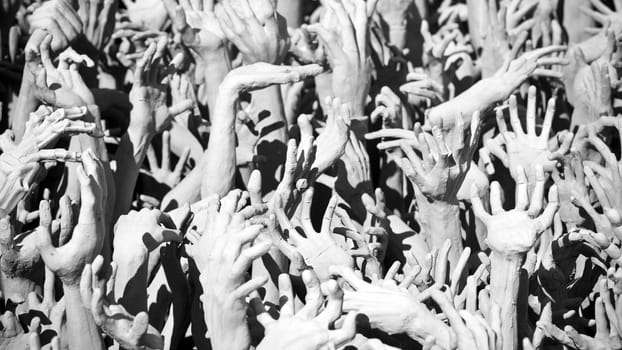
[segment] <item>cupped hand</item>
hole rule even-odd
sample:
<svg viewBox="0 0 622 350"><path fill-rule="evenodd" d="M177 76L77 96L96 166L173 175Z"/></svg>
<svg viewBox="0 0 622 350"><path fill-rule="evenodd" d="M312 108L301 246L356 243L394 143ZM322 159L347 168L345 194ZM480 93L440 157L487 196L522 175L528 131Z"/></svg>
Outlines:
<svg viewBox="0 0 622 350"><path fill-rule="evenodd" d="M78 179L80 184L81 203L77 222L73 228L71 239L59 247L55 247L52 241L52 220L49 201L43 200L40 204L40 224L36 231L37 247L46 266L58 276L65 286L77 286L85 264L92 262L102 249L104 241L104 213L103 204L106 191L106 183L103 166L100 160L94 158L92 151L88 150L82 154L82 165L77 168ZM61 215L70 217L72 213L62 211Z"/></svg>

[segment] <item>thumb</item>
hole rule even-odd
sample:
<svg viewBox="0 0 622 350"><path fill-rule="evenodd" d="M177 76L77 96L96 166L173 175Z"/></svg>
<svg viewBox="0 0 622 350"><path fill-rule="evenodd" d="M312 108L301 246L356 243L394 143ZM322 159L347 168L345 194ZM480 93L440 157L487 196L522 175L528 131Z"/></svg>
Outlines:
<svg viewBox="0 0 622 350"><path fill-rule="evenodd" d="M51 230L52 218L49 201L45 200L41 200L39 207L40 217L39 221L39 226L36 231L37 236L36 245L47 265L49 264L49 259L52 259L51 251L54 249L51 238Z"/></svg>
<svg viewBox="0 0 622 350"><path fill-rule="evenodd" d="M35 80L35 94L41 101L51 105L56 105L56 96L53 90L49 89L47 85L47 73L45 69L41 69L36 75Z"/></svg>
<svg viewBox="0 0 622 350"><path fill-rule="evenodd" d="M149 320L147 312L141 312L137 314L132 324L130 332L130 337L136 339L140 339L147 331L149 324Z"/></svg>

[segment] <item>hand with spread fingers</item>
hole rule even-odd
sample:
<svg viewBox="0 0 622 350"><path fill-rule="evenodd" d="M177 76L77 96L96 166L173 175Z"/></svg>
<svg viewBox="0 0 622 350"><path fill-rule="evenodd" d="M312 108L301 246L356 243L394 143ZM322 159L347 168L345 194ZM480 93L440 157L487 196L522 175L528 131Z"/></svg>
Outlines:
<svg viewBox="0 0 622 350"><path fill-rule="evenodd" d="M369 36L368 21L374 10L377 0L366 2L359 0L327 0L325 18L319 23L308 26L307 29L316 34L323 46L332 69L331 82L333 96L340 98L342 102L351 104L353 116L358 117L365 117L363 109L367 98L371 76L371 69L368 48L366 44ZM350 81L355 78L355 82Z"/></svg>
<svg viewBox="0 0 622 350"><path fill-rule="evenodd" d="M406 175L427 198L448 202L455 202L457 198L457 193L471 165L471 160L477 145L479 133L479 116L478 112L471 118L471 126L465 130L463 118L459 117L452 132L445 137L439 127L432 127L432 135L425 133L420 133L418 143L420 147L422 156L418 157L411 145L403 141L401 147L406 156L400 164Z"/></svg>
<svg viewBox="0 0 622 350"><path fill-rule="evenodd" d="M288 243L292 245L301 254L304 259L305 263L313 268L323 282L329 278L329 267L333 265L339 265L352 267L354 263L352 257L337 244L337 241L333 234L333 229L332 224L336 207L338 203L336 195L332 197L323 216L320 233L316 231L312 222L311 216L311 209L314 192L312 186L304 193L301 205L300 214L300 218L294 221L301 223L296 225L290 221L282 208L276 207L276 215L283 234L288 238ZM304 232L304 236L299 233L298 228Z"/></svg>
<svg viewBox="0 0 622 350"><path fill-rule="evenodd" d="M215 6L215 13L221 28L226 38L234 44L240 51L246 64L261 62L278 65L282 62L289 48L289 38L286 21L277 11L273 3L269 0L224 0Z"/></svg>
<svg viewBox="0 0 622 350"><path fill-rule="evenodd" d="M487 213L478 194L477 188L473 188L471 200L474 214L483 222L487 229L488 235L485 241L492 251L491 256L490 297L501 309L500 313L501 321L500 326L503 345L518 343L516 304L520 282L520 267L527 253L533 248L541 234L550 227L558 207L558 200L557 189L554 184L549 190L548 203L542 212L542 199L544 192L545 182L541 167L537 170L540 174L532 192L531 202L528 198L526 171L519 167L516 172L518 177L516 181L516 205L514 209L507 211L503 209L501 197L501 188L498 182L492 182L490 190L490 206L492 215Z"/></svg>
<svg viewBox="0 0 622 350"><path fill-rule="evenodd" d="M356 333L356 313L350 312L342 318L343 292L339 286L334 280L330 280L320 285L320 281L312 270L304 270L301 275L306 288L305 305L297 310L292 284L288 275L284 274L279 275L279 288L280 300L279 319L275 319L266 311L261 299L257 296L251 300L258 322L265 328L265 338L258 344L257 349L287 349L291 348L304 349L325 349L342 345L353 338ZM340 326L330 331L329 326L334 322L339 322Z"/></svg>
<svg viewBox="0 0 622 350"><path fill-rule="evenodd" d="M514 180L518 175L515 170L520 167L526 171L530 187L535 181L535 168L539 165L543 167L546 172L551 172L555 166L558 158L562 157L570 148L571 137L566 137L561 147L554 152L549 149L549 136L555 112L556 102L554 98L549 99L539 135L536 132L537 114L536 97L537 91L535 87L531 86L528 93L528 100L526 116L526 131L522 128L518 112L516 97L512 95L509 100L509 108L510 120L513 131L509 131L502 113L497 112L497 125L501 136L487 141L486 147L491 153L499 158L510 171ZM505 152L502 148L502 144L506 146Z"/></svg>
<svg viewBox="0 0 622 350"><path fill-rule="evenodd" d="M193 107L193 102L190 100L185 100L169 108L167 104L167 86L170 78L165 59L166 47L167 40L163 38L156 43L152 43L147 49L137 64L134 73L134 84L129 94L131 102L133 106L130 119L130 128L145 132L152 134L160 132L169 127L171 120L178 114Z"/></svg>
<svg viewBox="0 0 622 350"><path fill-rule="evenodd" d="M188 240L193 243L186 246L186 251L194 260L200 272L200 282L204 293L201 299L204 308L206 325L210 330L211 342L216 348L247 349L250 344L250 335L246 320L247 296L267 282L267 278L263 276L246 280L246 272L253 262L268 252L272 244L271 240L258 240L263 227L258 224L246 225L247 220L265 211L265 206L259 205L244 207L245 199L241 197L241 191L233 191L220 201L215 196L210 200L203 217L204 223L199 232L189 233Z"/></svg>
<svg viewBox="0 0 622 350"><path fill-rule="evenodd" d="M343 267L331 267L330 272L342 278L349 287L344 290L344 296L343 307L345 311L354 311L360 314L367 316L372 327L377 328L390 334L405 333L414 339L421 341L432 335L443 348L449 348L454 345L450 335L451 329L441 321L422 303L405 291L384 288L370 284L359 278L351 268Z"/></svg>
<svg viewBox="0 0 622 350"><path fill-rule="evenodd" d="M213 349L217 350L282 349L504 349L622 349L622 112L620 69L622 65L622 0L559 1L551 0L1 0L0 41L0 349Z"/></svg>
<svg viewBox="0 0 622 350"><path fill-rule="evenodd" d="M187 46L200 58L216 53L224 47L226 37L221 28L215 13L215 0L196 1L181 0L178 5L174 0L165 0L164 3L168 13L172 20L173 28L180 33L182 43Z"/></svg>
<svg viewBox="0 0 622 350"><path fill-rule="evenodd" d="M116 264L111 264L108 278L104 277L107 272L103 269L104 265L103 258L100 254L90 264L86 264L80 278L80 294L83 302L90 311L97 325L105 333L111 337L121 346L126 349L163 349L164 343L162 337L155 328L149 325L149 316L145 311L134 316L127 312L123 306L117 304L111 298L114 294L115 277L117 270Z"/></svg>
<svg viewBox="0 0 622 350"><path fill-rule="evenodd" d="M146 154L150 169L148 173L158 182L166 185L171 188L175 187L182 179L184 170L190 154L190 148L186 147L177 161L176 165L171 169L170 159L171 155L170 144L170 132L165 130L162 134L162 144L161 161L159 165L153 146L149 147Z"/></svg>

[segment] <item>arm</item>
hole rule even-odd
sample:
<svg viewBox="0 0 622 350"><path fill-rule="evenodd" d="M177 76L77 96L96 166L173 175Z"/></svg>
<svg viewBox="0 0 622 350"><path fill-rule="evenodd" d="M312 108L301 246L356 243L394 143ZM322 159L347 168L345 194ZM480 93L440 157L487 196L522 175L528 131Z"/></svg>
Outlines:
<svg viewBox="0 0 622 350"><path fill-rule="evenodd" d="M45 200L40 203L40 225L36 233L37 239L37 247L46 266L60 278L65 293L68 339L70 349L82 349L89 348L100 349L104 348L103 341L94 322L93 316L88 313L88 309L83 305L80 297L79 286L80 276L85 265L93 260L102 248L104 240L104 218L102 204L102 199L105 188L105 179L102 163L93 158L91 151L86 151L82 157L83 167L78 168L78 176L81 186L81 204L79 216L70 240L60 247L53 247L51 233L52 219L49 202ZM71 221L71 207L65 207L60 209L63 219Z"/></svg>
<svg viewBox="0 0 622 350"><path fill-rule="evenodd" d="M138 63L134 75L134 84L130 93L130 100L133 106L130 116L130 123L125 135L123 135L119 148L116 154L117 160L117 171L115 175L115 180L118 196L116 202L114 219L129 210L137 178L148 148L153 137L167 126L178 111L190 108L192 104L190 99L168 109L166 102L167 95L165 86L159 83L163 78L167 76L166 67L163 61L166 48L166 39L162 39L158 44L152 43Z"/></svg>
<svg viewBox="0 0 622 350"><path fill-rule="evenodd" d="M234 185L236 166L235 143L235 116L237 100L239 92L261 89L273 85L300 81L308 77L319 74L323 69L318 65L311 65L295 67L279 66L262 63L257 63L238 68L230 72L225 81L221 84L210 138L204 158L205 165L201 187L201 194L203 198L210 194L217 194L221 195L228 192Z"/></svg>
<svg viewBox="0 0 622 350"><path fill-rule="evenodd" d="M105 345L92 315L87 306L83 304L80 294L79 286L70 286L64 285L63 288L66 306L66 338L70 349L106 349Z"/></svg>
<svg viewBox="0 0 622 350"><path fill-rule="evenodd" d="M181 241L182 237L180 233L176 228L168 215L157 210L150 210L144 209L138 212L132 211L120 217L115 227L114 251L113 260L118 266L114 295L119 301L130 313L135 314L147 310L148 262L150 254L164 242L171 241Z"/></svg>
<svg viewBox="0 0 622 350"><path fill-rule="evenodd" d="M474 112L487 110L492 105L497 102L508 98L510 94L518 88L528 77L541 75L561 77L560 73L541 68L542 64L539 59L554 52L565 50L564 46L549 46L525 53L518 58L511 61L506 61L497 73L490 77L481 80L454 98L428 110L427 120L433 125L442 125L444 129L453 127L455 118L460 115L471 116ZM567 60L550 58L557 64L564 64Z"/></svg>
<svg viewBox="0 0 622 350"><path fill-rule="evenodd" d="M523 290L520 285L520 276L523 262L527 253L535 244L540 234L550 226L558 207L557 200L557 190L555 186L551 187L548 198L549 202L542 214L536 217L540 210L542 202L541 194L544 190L544 180L538 183L540 190L535 190L530 203L528 198L527 191L526 175L522 174L522 180L517 183L517 204L515 209L508 211L502 209L500 196L501 190L498 182L494 182L491 186L491 207L493 215L486 213L479 198L478 191L473 187L472 196L473 210L476 216L483 221L487 228L488 234L487 241L492 250L491 256L490 297L492 303L500 308L500 326L503 349L515 349L518 345L518 326L528 321L519 318L517 311L519 290Z"/></svg>
<svg viewBox="0 0 622 350"><path fill-rule="evenodd" d="M423 227L423 231L431 250L440 249L446 240L451 241L452 247L449 261L453 269L463 251L458 193L472 162L473 154L477 149L479 138L479 113L474 113L470 123L470 128L465 131L464 120L460 117L456 119L454 129L445 136L438 127L432 127L432 135L427 135L423 132L418 135L421 152L421 159L414 151L413 147L404 141L401 142L401 147L406 156L401 162L402 169L416 188L415 193L419 210L419 217Z"/></svg>
<svg viewBox="0 0 622 350"><path fill-rule="evenodd" d="M216 102L208 146L204 154L204 158L202 162L204 164L200 191L202 199L211 194L223 195L234 187L236 168L236 154L235 150L236 144L235 123L237 94L238 92L227 87L226 80L221 85L219 92L219 97Z"/></svg>

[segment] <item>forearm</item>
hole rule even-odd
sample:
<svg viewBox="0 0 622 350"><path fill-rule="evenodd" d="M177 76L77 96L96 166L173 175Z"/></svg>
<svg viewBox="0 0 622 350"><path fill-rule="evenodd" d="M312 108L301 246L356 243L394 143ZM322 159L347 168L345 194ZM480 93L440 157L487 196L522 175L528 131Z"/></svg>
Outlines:
<svg viewBox="0 0 622 350"><path fill-rule="evenodd" d="M478 0L466 0L468 15L468 26L472 44L473 44L474 48L479 49L483 47L484 36L486 33L488 24L487 19L486 2Z"/></svg>
<svg viewBox="0 0 622 350"><path fill-rule="evenodd" d="M201 199L200 192L196 189L201 187L201 183L203 179L203 163L199 162L195 168L181 180L182 181L178 184L166 194L162 200L161 207L162 210L169 210L177 208L182 205L188 203L193 203L198 201Z"/></svg>
<svg viewBox="0 0 622 350"><path fill-rule="evenodd" d="M451 241L451 248L448 256L451 270L459 259L463 249L461 230L460 213L460 209L458 203L449 203L441 201L428 201L421 193L416 193L417 201L420 213L423 234L431 250L441 248L447 239Z"/></svg>
<svg viewBox="0 0 622 350"><path fill-rule="evenodd" d="M24 75L15 107L15 110L10 115L10 121L11 129L15 135L15 142L17 143L21 140L25 130L25 125L29 117L30 113L35 111L39 103L38 99L34 96L34 84L31 79L25 75L30 75L30 71L24 71Z"/></svg>
<svg viewBox="0 0 622 350"><path fill-rule="evenodd" d="M132 198L139 172L152 138L151 134L146 132L142 132L138 129L135 129L130 126L127 131L122 137L119 147L115 155L116 161L116 171L114 174L114 180L117 193L116 203L113 218L113 223L121 215L127 213L131 207Z"/></svg>
<svg viewBox="0 0 622 350"><path fill-rule="evenodd" d="M434 125L442 125L446 129L450 129L454 125L456 116L461 115L464 120L464 125L470 125L470 119L473 113L477 111L484 111L490 106L497 102L506 99L517 85L512 81L507 82L497 77L491 77L479 81L466 90L455 98L429 109L428 116L428 120ZM501 88L498 87L501 83Z"/></svg>
<svg viewBox="0 0 622 350"><path fill-rule="evenodd" d="M210 117L214 119L214 115L216 108L216 103L219 91L219 87L222 82L231 69L231 64L228 51L226 48L222 48L213 52L204 53L201 58L203 62L200 64L205 64L205 74L204 78L206 83L206 101L200 101L207 104L210 113Z"/></svg>
<svg viewBox="0 0 622 350"><path fill-rule="evenodd" d="M83 303L80 294L79 288L76 286L63 285L66 313L66 337L70 350L97 349L105 349L102 337L90 311Z"/></svg>
<svg viewBox="0 0 622 350"><path fill-rule="evenodd" d="M518 331L517 304L520 281L520 272L524 256L517 254L508 255L493 251L490 256L491 262L490 292L492 301L501 308L501 333L503 348L508 350L518 348Z"/></svg>
<svg viewBox="0 0 622 350"><path fill-rule="evenodd" d="M204 161L203 176L201 184L201 199L211 194L225 195L233 188L235 180L236 164L236 155L235 151L236 145L235 122L235 104L237 100L237 92L229 92L221 87L221 94L216 108L207 149L204 156Z"/></svg>
<svg viewBox="0 0 622 350"><path fill-rule="evenodd" d="M148 298L147 293L147 267L148 253L145 247L132 247L122 244L115 243L113 259L118 266L114 289L114 294L120 304L124 306L129 313L136 314L143 311L147 311L147 302Z"/></svg>
<svg viewBox="0 0 622 350"><path fill-rule="evenodd" d="M279 85L275 85L253 92L252 97L251 110L253 115L252 119L257 120L256 131L263 134L258 141L257 156L263 156L264 161L258 164L259 169L266 177L271 178L277 168L285 162L286 145L288 136L287 129L287 121L285 115L280 87ZM262 193L268 193L275 189L277 185L275 181L265 183L272 184L271 188L266 188L262 189Z"/></svg>
<svg viewBox="0 0 622 350"><path fill-rule="evenodd" d="M186 277L179 264L176 269L171 268L163 262L162 267L150 285L150 296L155 296L161 294L160 290L164 286L169 290L172 300L166 303L167 309L160 311L150 312L150 321L151 315L157 313L154 317L159 317L166 318L162 333L169 335L165 337L165 349L176 349L183 340L191 320L188 310L192 305L191 295ZM150 311L157 308L151 306Z"/></svg>

